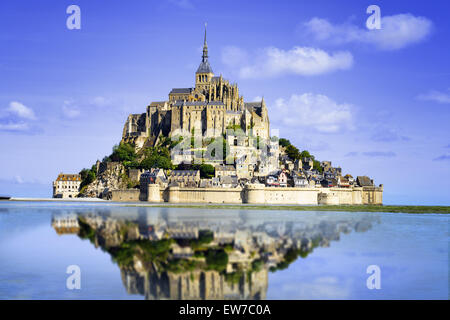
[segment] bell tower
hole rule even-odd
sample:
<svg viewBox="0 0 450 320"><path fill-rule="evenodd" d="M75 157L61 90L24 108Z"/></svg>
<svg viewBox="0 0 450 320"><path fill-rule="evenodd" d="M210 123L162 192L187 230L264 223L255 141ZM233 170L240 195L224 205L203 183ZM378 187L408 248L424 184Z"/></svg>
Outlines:
<svg viewBox="0 0 450 320"><path fill-rule="evenodd" d="M203 49L202 60L196 72L195 87L198 89L204 89L208 87L214 74L208 60L208 49L206 37L206 22L205 24L204 44Z"/></svg>

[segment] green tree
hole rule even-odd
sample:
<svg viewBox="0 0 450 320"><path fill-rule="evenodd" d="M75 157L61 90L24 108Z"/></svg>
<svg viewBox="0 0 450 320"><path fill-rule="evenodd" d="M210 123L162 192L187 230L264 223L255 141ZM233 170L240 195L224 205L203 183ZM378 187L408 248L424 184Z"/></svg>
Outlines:
<svg viewBox="0 0 450 320"><path fill-rule="evenodd" d="M320 172L321 173L323 172L323 168L321 166L319 161L315 160L313 162L313 169L314 169Z"/></svg>
<svg viewBox="0 0 450 320"><path fill-rule="evenodd" d="M219 272L221 272L225 270L227 266L228 262L228 255L225 251L221 250L208 250L207 254L206 255L206 260L207 266L209 270L215 270Z"/></svg>
<svg viewBox="0 0 450 320"><path fill-rule="evenodd" d="M87 168L82 169L79 173L82 181L80 185L80 190L84 187L88 185L93 182L96 178L96 166L94 165L90 168L92 169L85 169Z"/></svg>
<svg viewBox="0 0 450 320"><path fill-rule="evenodd" d="M298 149L294 146L292 145L288 145L285 150L287 155L288 155L290 159L295 160L300 159L300 153Z"/></svg>
<svg viewBox="0 0 450 320"><path fill-rule="evenodd" d="M302 159L305 158L314 158L307 150L303 150L300 154L300 156Z"/></svg>
<svg viewBox="0 0 450 320"><path fill-rule="evenodd" d="M287 146L291 145L290 141L289 140L284 138L280 138L279 141L279 145L286 148Z"/></svg>
<svg viewBox="0 0 450 320"><path fill-rule="evenodd" d="M110 157L111 161L123 162L124 161L131 161L129 162L136 160L137 156L136 154L134 145L126 143L119 143L121 144L113 146L113 151Z"/></svg>
<svg viewBox="0 0 450 320"><path fill-rule="evenodd" d="M152 153L152 154L146 157L141 161L140 166L140 167L144 169L149 170L152 168L170 169L174 168L170 158L159 154L157 153Z"/></svg>
<svg viewBox="0 0 450 320"><path fill-rule="evenodd" d="M200 165L194 165L194 169L199 170L200 170L200 174L201 178L207 178L207 179L211 178L215 176L215 167L209 164L202 164Z"/></svg>

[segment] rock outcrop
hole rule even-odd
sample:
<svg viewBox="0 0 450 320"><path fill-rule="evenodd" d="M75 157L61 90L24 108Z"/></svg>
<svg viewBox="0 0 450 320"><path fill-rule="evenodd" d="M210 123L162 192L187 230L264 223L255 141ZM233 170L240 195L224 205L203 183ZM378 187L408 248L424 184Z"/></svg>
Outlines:
<svg viewBox="0 0 450 320"><path fill-rule="evenodd" d="M98 167L96 179L91 183L80 193L81 197L106 198L109 190L125 189L127 186L127 180L126 169L121 162L107 162L105 163L100 163Z"/></svg>

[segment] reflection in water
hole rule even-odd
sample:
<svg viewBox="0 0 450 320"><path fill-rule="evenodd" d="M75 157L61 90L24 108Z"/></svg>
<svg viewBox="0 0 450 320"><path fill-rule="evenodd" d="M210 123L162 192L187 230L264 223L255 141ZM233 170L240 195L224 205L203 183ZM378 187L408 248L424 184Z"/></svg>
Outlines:
<svg viewBox="0 0 450 320"><path fill-rule="evenodd" d="M300 257L305 259L317 246L328 247L331 240L338 241L341 233L348 233L352 231L362 232L370 229L376 217L358 214L346 216L329 213L272 213L257 211L221 211L197 212L188 210L170 211L165 208L136 208L134 213L122 213L108 210L94 213L77 213L53 215L52 225L58 234L76 234L83 239L87 239L93 244L111 255L113 261L120 267L123 283L129 294L142 294L147 299L265 299L268 285L268 272L274 272L285 269Z"/></svg>

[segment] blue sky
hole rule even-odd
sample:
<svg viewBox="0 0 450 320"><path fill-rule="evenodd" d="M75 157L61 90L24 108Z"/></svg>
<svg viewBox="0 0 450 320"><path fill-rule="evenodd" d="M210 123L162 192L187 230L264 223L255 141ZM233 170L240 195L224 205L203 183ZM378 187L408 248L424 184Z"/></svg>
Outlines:
<svg viewBox="0 0 450 320"><path fill-rule="evenodd" d="M268 106L272 127L300 148L310 150L319 160L329 160L353 175L368 175L385 187L385 204L450 204L447 182L450 178L450 135L447 127L450 121L450 36L449 3L445 1L346 1L345 6L336 1L217 1L195 0L137 1L126 4L122 1L3 1L0 5L0 147L0 193L18 196L51 196L51 183L59 172L76 172L109 154L113 145L120 141L123 125L129 113L142 113L150 102L164 100L172 87L188 87L194 85L194 73L200 61L204 22L208 22L208 40L210 60L214 72L238 83L241 93L247 102L264 96ZM381 8L382 30L367 30L367 7L374 3ZM77 4L81 10L81 30L70 30L66 28L67 6Z"/></svg>

